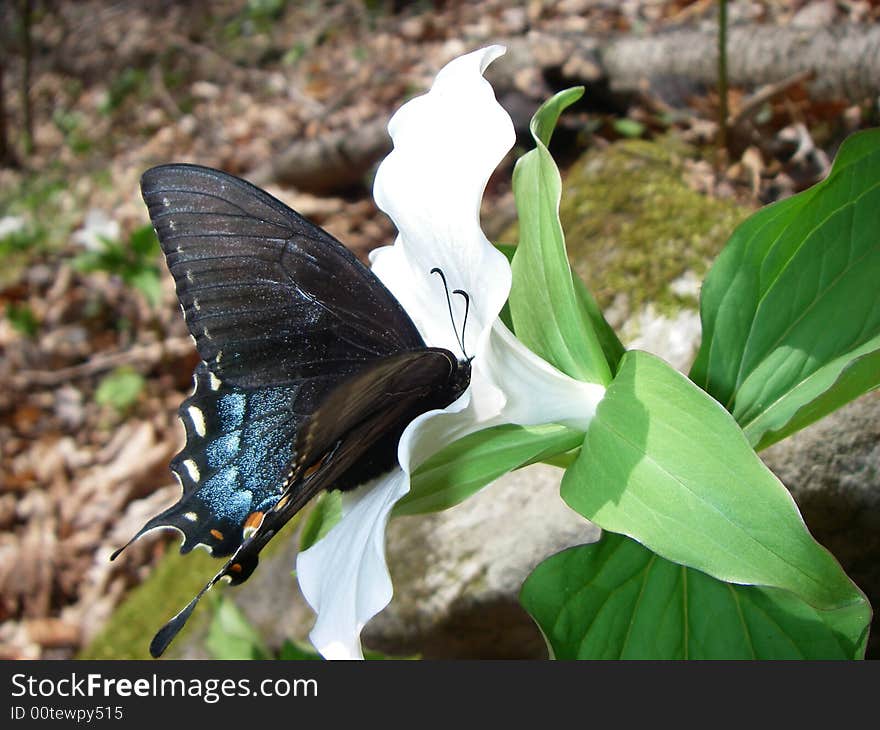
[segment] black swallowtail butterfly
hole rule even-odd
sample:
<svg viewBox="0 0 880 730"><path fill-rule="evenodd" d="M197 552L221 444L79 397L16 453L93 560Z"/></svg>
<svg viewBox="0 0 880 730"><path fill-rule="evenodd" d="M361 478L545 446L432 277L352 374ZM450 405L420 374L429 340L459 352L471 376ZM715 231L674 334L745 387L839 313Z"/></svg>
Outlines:
<svg viewBox="0 0 880 730"><path fill-rule="evenodd" d="M174 164L150 168L141 179L142 193L175 283L180 305L202 361L195 370L193 393L180 405L179 414L186 431L186 446L170 463L184 490L178 502L146 523L132 540L155 528L172 527L183 533L182 554L204 544L213 555L231 557L191 602L156 634L149 648L154 658L160 656L188 619L202 595L223 577L237 585L252 575L260 551L288 520L322 489L349 490L391 469L397 462L397 444L406 425L421 413L451 404L470 384L470 361L441 348L428 348L408 315L377 277L337 240L264 191L239 178L202 166Z"/></svg>

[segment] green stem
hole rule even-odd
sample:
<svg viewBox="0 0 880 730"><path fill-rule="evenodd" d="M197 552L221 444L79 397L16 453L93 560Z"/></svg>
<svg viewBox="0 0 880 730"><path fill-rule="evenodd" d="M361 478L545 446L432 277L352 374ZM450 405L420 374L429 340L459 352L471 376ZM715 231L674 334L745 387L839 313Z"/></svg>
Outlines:
<svg viewBox="0 0 880 730"><path fill-rule="evenodd" d="M727 0L719 0L718 63L718 83L719 103L718 120L719 128L718 145L719 161L720 165L726 164L728 148L728 130L727 126L728 114L728 81L727 58L727 29L728 25L727 6Z"/></svg>

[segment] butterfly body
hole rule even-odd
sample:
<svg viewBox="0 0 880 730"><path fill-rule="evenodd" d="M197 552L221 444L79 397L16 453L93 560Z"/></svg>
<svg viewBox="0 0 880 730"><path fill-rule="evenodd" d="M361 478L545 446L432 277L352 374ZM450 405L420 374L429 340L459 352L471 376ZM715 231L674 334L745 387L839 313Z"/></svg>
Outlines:
<svg viewBox="0 0 880 730"><path fill-rule="evenodd" d="M133 539L154 528L171 527L183 533L182 553L202 544L215 556L230 556L225 565L183 611L169 621L154 638L150 652L158 657L182 627L203 593L222 578L236 584L245 581L257 566L259 552L290 518L322 489L350 490L388 471L397 465L397 446L405 427L420 414L448 406L464 392L470 382L470 363L441 348L428 348L410 318L382 283L339 242L260 189L219 171L192 165L164 165L145 172L141 188L175 284L184 317L202 360L194 373L194 390L178 409L186 432L186 445L170 464L184 490L178 502L146 523Z"/></svg>

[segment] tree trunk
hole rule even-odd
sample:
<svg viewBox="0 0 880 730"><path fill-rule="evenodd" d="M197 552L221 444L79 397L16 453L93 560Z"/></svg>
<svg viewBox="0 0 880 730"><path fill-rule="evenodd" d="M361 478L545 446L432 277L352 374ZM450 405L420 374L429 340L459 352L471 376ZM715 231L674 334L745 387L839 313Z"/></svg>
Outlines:
<svg viewBox="0 0 880 730"><path fill-rule="evenodd" d="M585 36L558 37L535 33L524 39L511 39L509 63L490 67L493 80L508 88L523 88L530 66L561 77L567 84L581 82L606 82L614 92L628 93L643 90L655 79L677 77L712 86L717 85L718 40L716 30L676 30L648 36L623 36L616 38ZM880 95L880 26L837 25L827 28L750 25L729 27L727 42L727 72L730 85L755 87L778 82L804 72L810 72L812 79L807 86L813 99L858 101Z"/></svg>
<svg viewBox="0 0 880 730"><path fill-rule="evenodd" d="M33 129L32 108L30 96L32 53L31 34L31 0L20 0L22 35L23 66L21 84L21 101L23 120L23 142L25 158L29 157L33 150Z"/></svg>
<svg viewBox="0 0 880 730"><path fill-rule="evenodd" d="M380 119L349 132L332 132L320 138L297 141L270 161L250 173L248 177L255 185L266 185L269 181L290 185L301 191L316 194L324 194L341 190L363 183L369 169L391 149L391 141L386 130L387 119Z"/></svg>
<svg viewBox="0 0 880 730"><path fill-rule="evenodd" d="M0 57L0 166L14 166L16 162L12 147L9 140L8 131L8 124L4 91L4 73L5 69L3 59Z"/></svg>
<svg viewBox="0 0 880 730"><path fill-rule="evenodd" d="M773 83L802 72L813 72L814 78L808 85L811 96L817 99L842 99L854 102L880 94L880 27L843 26L828 28L808 28L757 26L739 26L728 30L728 83L741 86L757 86ZM664 75L677 75L708 84L716 84L717 41L714 33L690 31L677 31L646 38L625 38L612 42L600 50L601 64L614 89L635 90L647 78Z"/></svg>

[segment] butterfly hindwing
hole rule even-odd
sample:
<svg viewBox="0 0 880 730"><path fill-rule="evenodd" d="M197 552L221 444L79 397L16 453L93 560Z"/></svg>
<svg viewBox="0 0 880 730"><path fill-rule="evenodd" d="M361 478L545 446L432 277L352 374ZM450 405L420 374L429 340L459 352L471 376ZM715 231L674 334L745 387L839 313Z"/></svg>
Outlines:
<svg viewBox="0 0 880 730"><path fill-rule="evenodd" d="M336 384L313 414L303 422L296 436L293 461L286 485L268 509L251 512L250 516L258 516L258 521L246 520L239 547L220 570L179 614L173 617L157 634L150 647L153 656L159 656L185 624L203 594L220 580L227 579L235 585L246 580L257 566L260 551L305 503L322 489L349 489L388 471L396 462L397 445L404 428L416 416L433 408L443 407L458 397L466 386L469 378L469 365L465 362L458 380L450 377L462 367L446 350L426 348L373 361L360 373Z"/></svg>
<svg viewBox="0 0 880 730"><path fill-rule="evenodd" d="M384 358L329 392L313 415L297 435L297 450L306 465L320 455L327 453L337 444L340 451L333 460L338 476L334 476L333 488L347 490L375 477L397 464L397 445L405 426L421 413L448 405L457 398L469 382L470 368L469 363L459 363L450 352L437 348L427 348Z"/></svg>
<svg viewBox="0 0 880 730"><path fill-rule="evenodd" d="M287 474L294 459L294 448L298 430L330 384L326 378L311 378L285 385L246 389L220 381L203 361L195 368L193 393L181 404L178 414L186 434L186 445L171 461L171 469L181 483L183 491L179 501L146 523L132 540L155 528L172 527L184 534L180 552L186 553L201 544L216 556L230 555L241 543L243 525L251 514L265 511L278 500Z"/></svg>
<svg viewBox="0 0 880 730"><path fill-rule="evenodd" d="M240 386L251 387L289 382L305 376L336 371L346 374L356 371L364 361L425 346L415 326L385 286L336 239L257 187L220 171L192 165L175 164L152 168L141 177L142 192L176 286L184 316L203 359L217 376Z"/></svg>

